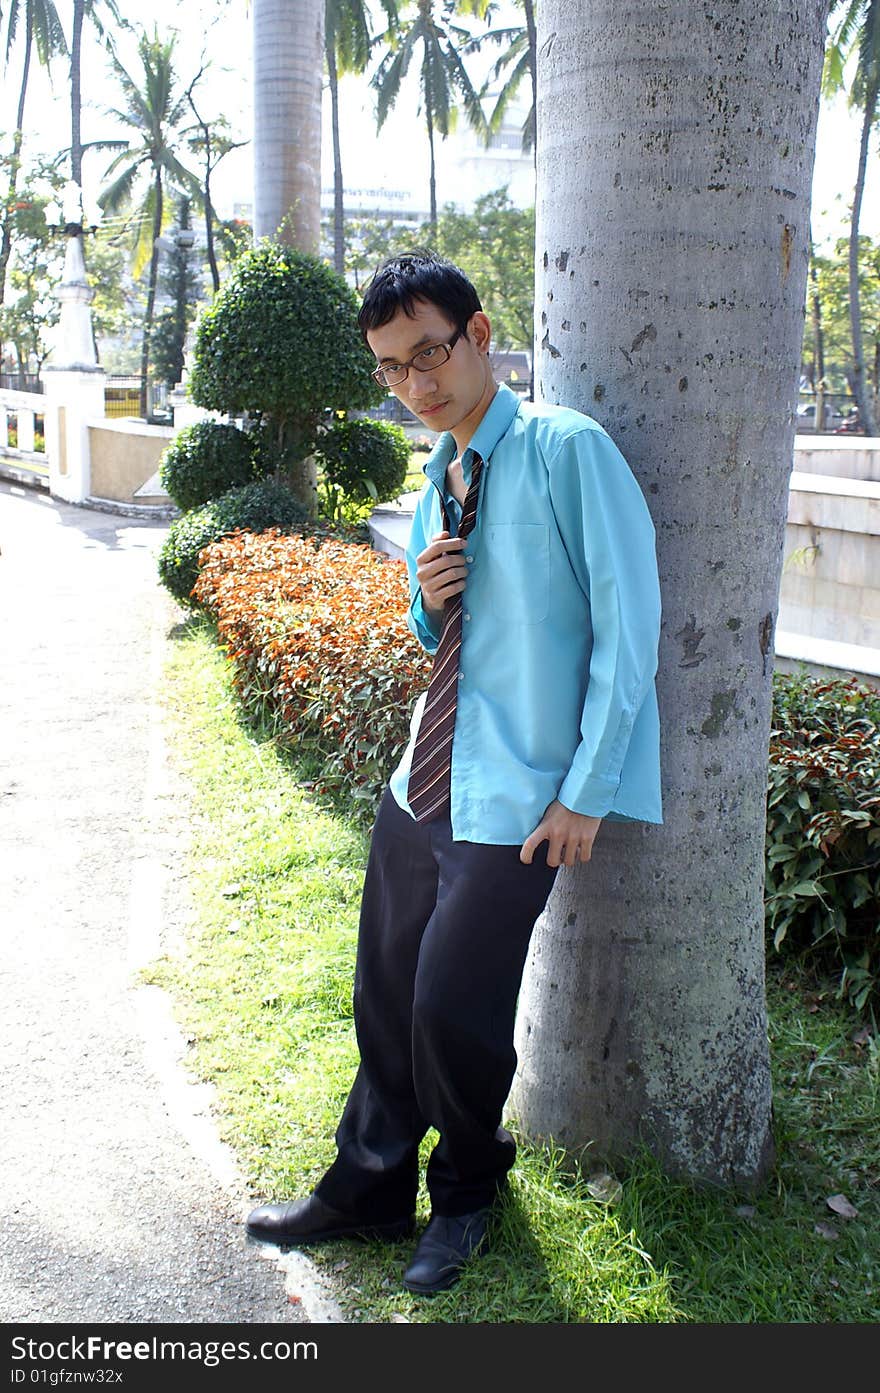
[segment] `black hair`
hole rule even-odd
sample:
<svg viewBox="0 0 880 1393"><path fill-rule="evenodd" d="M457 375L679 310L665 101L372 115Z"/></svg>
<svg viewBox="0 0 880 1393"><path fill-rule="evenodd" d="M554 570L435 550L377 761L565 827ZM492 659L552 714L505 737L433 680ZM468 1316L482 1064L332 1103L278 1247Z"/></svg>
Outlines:
<svg viewBox="0 0 880 1393"><path fill-rule="evenodd" d="M457 266L428 249L418 249L413 252L389 257L377 270L365 293L358 316L358 324L365 341L367 332L387 324L400 309L414 319L416 301L427 301L437 306L463 334L472 315L483 308L473 284Z"/></svg>

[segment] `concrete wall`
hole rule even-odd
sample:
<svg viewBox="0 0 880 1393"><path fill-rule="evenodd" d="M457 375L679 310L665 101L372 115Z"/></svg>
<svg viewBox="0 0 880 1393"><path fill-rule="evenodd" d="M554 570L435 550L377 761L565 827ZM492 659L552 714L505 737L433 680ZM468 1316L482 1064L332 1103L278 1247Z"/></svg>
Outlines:
<svg viewBox="0 0 880 1393"><path fill-rule="evenodd" d="M795 443L794 470L803 473L815 473L869 481L880 482L880 440L855 436L823 436L797 435Z"/></svg>
<svg viewBox="0 0 880 1393"><path fill-rule="evenodd" d="M880 650L880 483L796 472L791 477L783 575L780 590L779 626L790 632Z"/></svg>
<svg viewBox="0 0 880 1393"><path fill-rule="evenodd" d="M90 496L125 503L136 503L147 506L167 506L169 500L162 494L134 497L138 490L155 475L162 454L175 433L173 428L148 425L142 421L110 418L102 422L90 422L88 426L91 468Z"/></svg>

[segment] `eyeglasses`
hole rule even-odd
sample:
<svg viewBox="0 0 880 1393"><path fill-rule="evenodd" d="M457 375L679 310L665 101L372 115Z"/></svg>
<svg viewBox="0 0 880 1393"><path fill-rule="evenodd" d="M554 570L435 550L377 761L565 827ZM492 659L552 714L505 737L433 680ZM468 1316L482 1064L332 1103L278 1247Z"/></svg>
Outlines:
<svg viewBox="0 0 880 1393"><path fill-rule="evenodd" d="M379 385L391 387L400 384L407 378L410 366L419 372L431 371L445 364L451 356L452 349L464 332L459 328L448 342L430 345L422 349L405 363L382 366L373 371L372 375Z"/></svg>

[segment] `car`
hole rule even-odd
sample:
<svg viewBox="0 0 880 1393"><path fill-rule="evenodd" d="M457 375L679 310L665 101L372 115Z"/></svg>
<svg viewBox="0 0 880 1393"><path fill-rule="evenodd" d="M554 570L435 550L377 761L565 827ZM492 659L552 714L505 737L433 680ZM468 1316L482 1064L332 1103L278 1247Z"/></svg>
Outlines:
<svg viewBox="0 0 880 1393"><path fill-rule="evenodd" d="M815 429L816 402L807 402L798 404L796 412L796 423L804 429ZM844 419L840 412L826 403L824 418L823 429L827 431L839 426Z"/></svg>

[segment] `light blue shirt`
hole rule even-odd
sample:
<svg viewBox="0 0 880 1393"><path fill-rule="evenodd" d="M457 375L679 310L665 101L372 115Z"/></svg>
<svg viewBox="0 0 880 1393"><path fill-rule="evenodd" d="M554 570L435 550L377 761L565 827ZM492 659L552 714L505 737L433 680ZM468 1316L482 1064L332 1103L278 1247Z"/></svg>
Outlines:
<svg viewBox="0 0 880 1393"><path fill-rule="evenodd" d="M461 459L464 481L469 485L474 452L484 460L475 526L467 540L459 683L451 768L451 818L453 839L495 844L522 844L555 799L574 812L618 820L662 821L659 758L659 721L655 688L660 616L654 528L642 491L620 451L598 423L575 410L523 402L501 384ZM446 490L446 471L457 450L451 433L442 434L424 466L428 482L420 495L406 552L411 595L408 625L429 654L437 649L440 629L426 615L416 574L416 557L443 526L441 495L446 499L452 529L456 531L462 510ZM412 751L425 698L423 694L413 710L409 744L390 782L391 793L405 811Z"/></svg>

